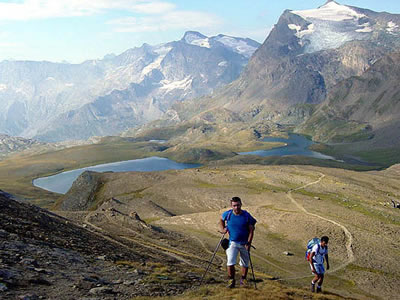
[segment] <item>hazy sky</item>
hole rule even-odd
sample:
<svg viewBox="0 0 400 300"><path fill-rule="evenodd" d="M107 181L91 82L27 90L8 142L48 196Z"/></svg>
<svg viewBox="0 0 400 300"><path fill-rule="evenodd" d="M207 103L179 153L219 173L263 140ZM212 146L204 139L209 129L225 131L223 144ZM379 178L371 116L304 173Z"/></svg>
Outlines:
<svg viewBox="0 0 400 300"><path fill-rule="evenodd" d="M119 54L127 49L140 46L144 43L155 44L181 39L185 31L195 30L209 36L221 33L234 36L249 37L261 42L265 40L271 28L285 9L311 9L324 4L326 0L309 0L305 1L291 0L145 0L0 0L0 61L6 59L31 60L66 61L78 63L84 60L100 58L109 53ZM393 13L400 13L400 0L343 0L338 3Z"/></svg>

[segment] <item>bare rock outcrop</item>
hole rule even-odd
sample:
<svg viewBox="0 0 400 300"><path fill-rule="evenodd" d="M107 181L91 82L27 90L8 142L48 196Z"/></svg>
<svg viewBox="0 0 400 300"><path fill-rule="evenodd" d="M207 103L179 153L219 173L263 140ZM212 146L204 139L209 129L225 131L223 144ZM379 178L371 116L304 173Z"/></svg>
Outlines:
<svg viewBox="0 0 400 300"><path fill-rule="evenodd" d="M102 174L90 171L85 171L75 180L72 186L68 192L61 198L61 209L69 211L80 211L89 209L94 203L96 193L102 184L100 178Z"/></svg>

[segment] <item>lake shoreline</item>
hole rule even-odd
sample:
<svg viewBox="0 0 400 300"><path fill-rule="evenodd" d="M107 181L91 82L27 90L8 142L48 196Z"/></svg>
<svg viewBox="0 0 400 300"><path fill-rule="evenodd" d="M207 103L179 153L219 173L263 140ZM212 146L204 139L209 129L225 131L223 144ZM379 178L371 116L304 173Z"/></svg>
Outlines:
<svg viewBox="0 0 400 300"><path fill-rule="evenodd" d="M175 170L200 167L200 164L189 164L176 162L167 158L154 156L150 157L109 163L101 164L67 171L49 176L37 178L31 181L33 186L52 192L60 194L65 194L69 189L74 181L85 171L104 172L147 172L168 170L175 169Z"/></svg>

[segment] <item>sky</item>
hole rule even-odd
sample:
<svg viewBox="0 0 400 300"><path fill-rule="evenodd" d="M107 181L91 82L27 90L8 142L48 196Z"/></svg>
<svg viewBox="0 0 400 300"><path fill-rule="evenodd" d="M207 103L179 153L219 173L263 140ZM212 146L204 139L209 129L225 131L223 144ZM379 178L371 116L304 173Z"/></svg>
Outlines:
<svg viewBox="0 0 400 300"><path fill-rule="evenodd" d="M154 45L181 39L185 32L191 30L198 31L208 36L223 34L240 37L248 37L262 43L285 9L299 10L316 8L324 4L326 0L309 0L305 1L291 0L155 0L0 0L0 61L8 59L80 63L88 59L99 59L110 53L119 54L130 48L139 47L144 43ZM338 0L342 4L400 14L400 0Z"/></svg>

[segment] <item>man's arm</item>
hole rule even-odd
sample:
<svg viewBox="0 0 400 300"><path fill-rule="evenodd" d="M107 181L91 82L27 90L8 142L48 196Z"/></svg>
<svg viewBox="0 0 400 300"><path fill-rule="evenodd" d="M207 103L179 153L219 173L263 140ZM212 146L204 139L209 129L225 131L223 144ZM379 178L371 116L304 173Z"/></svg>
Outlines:
<svg viewBox="0 0 400 300"><path fill-rule="evenodd" d="M310 257L310 263L312 270L313 273L316 274L317 274L316 270L313 263L313 257L315 256L315 252L311 252Z"/></svg>
<svg viewBox="0 0 400 300"><path fill-rule="evenodd" d="M222 218L222 216L219 221L219 232L222 234L226 234L228 231L225 225L225 221Z"/></svg>
<svg viewBox="0 0 400 300"><path fill-rule="evenodd" d="M251 247L251 245L254 235L255 226L250 224L248 225L249 231L248 241L246 245L246 249L249 251Z"/></svg>
<svg viewBox="0 0 400 300"><path fill-rule="evenodd" d="M327 253L325 256L327 266L327 270L329 270L330 266L329 263L329 258Z"/></svg>

